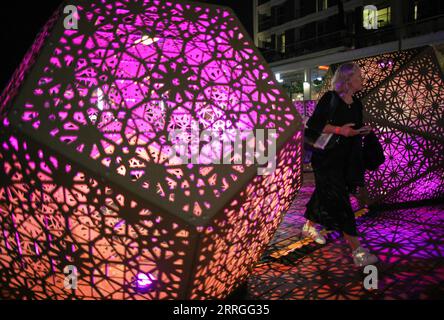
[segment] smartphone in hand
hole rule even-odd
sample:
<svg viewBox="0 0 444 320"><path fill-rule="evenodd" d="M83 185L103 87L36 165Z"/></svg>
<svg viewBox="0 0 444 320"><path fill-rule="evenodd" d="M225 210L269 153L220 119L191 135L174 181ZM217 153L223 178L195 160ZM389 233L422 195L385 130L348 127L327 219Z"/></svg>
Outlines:
<svg viewBox="0 0 444 320"><path fill-rule="evenodd" d="M372 131L372 127L370 126L365 126L359 129L356 130L361 134L367 134L371 132Z"/></svg>

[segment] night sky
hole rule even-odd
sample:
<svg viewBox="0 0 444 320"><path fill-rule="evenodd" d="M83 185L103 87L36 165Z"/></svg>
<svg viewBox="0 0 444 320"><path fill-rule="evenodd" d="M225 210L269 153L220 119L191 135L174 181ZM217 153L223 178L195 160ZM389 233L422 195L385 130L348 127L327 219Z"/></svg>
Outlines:
<svg viewBox="0 0 444 320"><path fill-rule="evenodd" d="M27 1L18 1L3 2L0 12L0 36L2 55L2 63L0 69L0 93L6 85L27 51L33 43L36 36L47 20L63 1L59 0ZM224 5L231 7L236 13L251 36L253 32L252 0L201 0L197 2L205 2ZM75 5L75 0L71 2Z"/></svg>
<svg viewBox="0 0 444 320"><path fill-rule="evenodd" d="M0 70L0 91L2 91L11 77L14 71L18 66L26 53L34 41L37 34L62 1L60 0L46 0L42 1L13 1L3 2L0 12L0 35L2 51L2 62Z"/></svg>
<svg viewBox="0 0 444 320"><path fill-rule="evenodd" d="M231 7L235 12L241 21L244 26L250 34L253 39L253 0L200 0L196 2L205 2L215 4L219 4Z"/></svg>

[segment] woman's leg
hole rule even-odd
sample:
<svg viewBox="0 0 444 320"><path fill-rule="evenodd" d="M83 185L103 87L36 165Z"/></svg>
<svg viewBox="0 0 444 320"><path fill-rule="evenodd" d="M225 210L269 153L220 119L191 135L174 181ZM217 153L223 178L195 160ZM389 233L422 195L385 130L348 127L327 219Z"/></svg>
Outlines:
<svg viewBox="0 0 444 320"><path fill-rule="evenodd" d="M346 240L350 246L352 250L352 254L353 260L355 265L360 267L376 263L378 262L378 258L373 254L372 254L366 249L362 247L359 240L357 236L352 236L348 234L344 233L343 233Z"/></svg>
<svg viewBox="0 0 444 320"><path fill-rule="evenodd" d="M351 248L352 250L353 251L360 247L360 245L361 245L358 237L356 236L349 235L345 233L343 233L344 237Z"/></svg>
<svg viewBox="0 0 444 320"><path fill-rule="evenodd" d="M367 189L365 186L359 188L359 192L357 196L356 197L361 208L362 207L368 207L369 203L370 205L369 194Z"/></svg>
<svg viewBox="0 0 444 320"><path fill-rule="evenodd" d="M306 206L307 208L304 216L306 220L305 224L303 225L301 235L304 237L310 237L316 242L320 244L325 244L326 242L325 238L319 233L316 228L316 223L313 221L316 221L316 214L319 210L319 198L317 192L317 190L319 183L317 180L316 173L315 174L315 183L316 187L311 196L309 201Z"/></svg>

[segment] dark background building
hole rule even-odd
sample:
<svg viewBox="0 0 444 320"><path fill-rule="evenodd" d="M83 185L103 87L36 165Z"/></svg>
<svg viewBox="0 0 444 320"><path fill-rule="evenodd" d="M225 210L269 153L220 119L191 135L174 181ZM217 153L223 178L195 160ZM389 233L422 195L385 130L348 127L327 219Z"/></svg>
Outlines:
<svg viewBox="0 0 444 320"><path fill-rule="evenodd" d="M401 49L406 49L429 44L438 44L444 42L444 1L427 0L247 0L199 0L198 2L226 5L232 8L273 69L278 74L293 100L317 99L317 88L322 87L324 76L330 64ZM3 89L34 40L36 35L63 0L44 0L46 1L12 2L5 4L0 12L0 40L4 49L2 53L3 57L0 75L0 91ZM377 6L378 30L366 30L363 26L363 7L370 4Z"/></svg>
<svg viewBox="0 0 444 320"><path fill-rule="evenodd" d="M254 0L254 19L255 41L274 71L278 74L294 100L317 99L317 88L322 87L322 81L328 65L401 49L408 49L430 44L438 44L444 42L444 1L427 0L262 0ZM368 30L364 28L364 18L363 10L365 5L373 5L377 7L377 30Z"/></svg>

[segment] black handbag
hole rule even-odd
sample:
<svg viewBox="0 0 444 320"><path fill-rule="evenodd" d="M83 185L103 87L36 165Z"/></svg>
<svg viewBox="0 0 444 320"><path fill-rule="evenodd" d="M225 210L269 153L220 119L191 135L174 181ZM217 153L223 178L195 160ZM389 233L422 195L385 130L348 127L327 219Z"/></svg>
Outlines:
<svg viewBox="0 0 444 320"><path fill-rule="evenodd" d="M327 144L323 149L317 148L315 145L322 133L310 128L306 127L304 131L304 148L309 151L323 152L332 149L338 143L340 139L340 135L333 134ZM336 96L333 92L329 105L329 111L327 123L328 125L332 122L334 114L337 108Z"/></svg>
<svg viewBox="0 0 444 320"><path fill-rule="evenodd" d="M369 134L364 137L363 142L363 163L366 170L375 171L385 162L385 157L383 148L378 138L372 130Z"/></svg>

